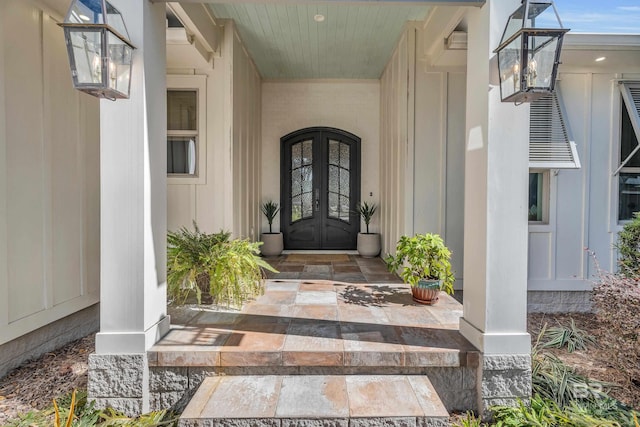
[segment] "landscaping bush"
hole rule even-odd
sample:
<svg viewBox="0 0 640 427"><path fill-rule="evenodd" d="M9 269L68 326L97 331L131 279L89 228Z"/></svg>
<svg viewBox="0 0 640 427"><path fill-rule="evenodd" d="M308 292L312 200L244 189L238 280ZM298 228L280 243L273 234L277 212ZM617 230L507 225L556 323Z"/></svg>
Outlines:
<svg viewBox="0 0 640 427"><path fill-rule="evenodd" d="M259 247L262 242L251 242L245 239L230 240L230 233L222 231L218 233L210 234L201 232L194 222L194 232L184 227L175 232L168 232L167 278L169 299L182 304L190 293L195 292L198 303L207 303L217 302L239 306L248 298L258 294L262 289L263 269L276 272L269 264L259 257Z"/></svg>
<svg viewBox="0 0 640 427"><path fill-rule="evenodd" d="M625 277L632 278L640 278L640 212L636 212L630 222L626 223L622 230L618 234L618 240L615 246L618 251L618 259L619 273Z"/></svg>

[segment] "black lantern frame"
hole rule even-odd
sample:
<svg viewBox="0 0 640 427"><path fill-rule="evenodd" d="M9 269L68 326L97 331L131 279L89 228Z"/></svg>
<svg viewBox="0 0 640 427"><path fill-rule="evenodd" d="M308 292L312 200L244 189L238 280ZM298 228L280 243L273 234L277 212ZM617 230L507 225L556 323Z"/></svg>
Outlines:
<svg viewBox="0 0 640 427"><path fill-rule="evenodd" d="M64 23L59 24L64 30L74 88L94 96L112 100L129 98L132 70L132 54L135 47L128 39L128 34L122 14L106 0L73 0L65 19Z"/></svg>
<svg viewBox="0 0 640 427"><path fill-rule="evenodd" d="M522 5L510 16L502 36L501 42L494 52L498 54L498 63L501 97L502 101L518 103L531 102L544 96L554 91L564 34L570 30L563 27L559 16L552 0L522 0Z"/></svg>

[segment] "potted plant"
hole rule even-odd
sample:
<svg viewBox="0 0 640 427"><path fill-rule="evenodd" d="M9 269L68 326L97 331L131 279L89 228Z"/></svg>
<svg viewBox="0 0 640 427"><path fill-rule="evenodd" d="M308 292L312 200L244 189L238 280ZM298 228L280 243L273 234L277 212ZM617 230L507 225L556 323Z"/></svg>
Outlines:
<svg viewBox="0 0 640 427"><path fill-rule="evenodd" d="M400 271L400 275L404 282L411 285L412 292L414 300L420 303L431 305L438 301L438 294L442 290L450 294L454 293L453 284L455 279L450 265L451 252L445 245L443 239L437 234L426 233L428 234L418 234L412 237L402 236L396 245L396 255L388 255L385 259L388 269L392 272Z"/></svg>
<svg viewBox="0 0 640 427"><path fill-rule="evenodd" d="M168 248L167 259L167 271L168 297L177 304L182 303L194 292L199 303L210 304L214 302L240 306L246 299L259 294L262 290L263 269L275 271L269 264L259 257L259 243L241 239L230 240L231 233L222 231L212 234L201 232L194 221L194 232L184 227L176 231L167 233Z"/></svg>
<svg viewBox="0 0 640 427"><path fill-rule="evenodd" d="M278 232L274 233L272 230L272 225L273 221L280 210L279 206L275 201L270 200L262 204L261 210L267 219L269 226L269 233L261 233L261 240L263 243L261 250L262 255L266 257L279 256L283 249L283 237L282 232Z"/></svg>
<svg viewBox="0 0 640 427"><path fill-rule="evenodd" d="M377 205L373 203L369 204L364 202L358 205L357 210L358 215L360 216L365 223L366 229L366 233L358 232L357 245L357 249L360 255L367 258L376 257L380 252L381 248L380 237L379 233L369 233L369 227L371 220L377 209Z"/></svg>

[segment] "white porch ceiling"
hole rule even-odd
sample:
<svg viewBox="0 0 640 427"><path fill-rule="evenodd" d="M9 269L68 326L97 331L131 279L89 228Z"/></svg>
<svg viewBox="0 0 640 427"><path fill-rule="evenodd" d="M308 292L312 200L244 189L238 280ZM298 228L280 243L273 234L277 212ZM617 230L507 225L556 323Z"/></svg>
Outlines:
<svg viewBox="0 0 640 427"><path fill-rule="evenodd" d="M209 4L216 18L232 19L236 22L239 34L264 79L358 79L379 78L388 60L406 22L410 20L423 20L431 7L424 3L378 4L374 2L360 3L350 3L255 4L243 3ZM313 17L319 13L325 17L324 22L316 22Z"/></svg>

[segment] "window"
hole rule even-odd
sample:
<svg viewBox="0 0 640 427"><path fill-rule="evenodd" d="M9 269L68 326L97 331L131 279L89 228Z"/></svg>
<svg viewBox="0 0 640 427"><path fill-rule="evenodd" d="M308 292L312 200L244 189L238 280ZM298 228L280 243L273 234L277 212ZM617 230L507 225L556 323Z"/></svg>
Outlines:
<svg viewBox="0 0 640 427"><path fill-rule="evenodd" d="M620 107L620 135L619 166L614 175L618 173L618 221L624 221L632 219L634 212L640 211L640 147L639 143L640 125L640 84L629 84L621 83L620 88L622 96Z"/></svg>
<svg viewBox="0 0 640 427"><path fill-rule="evenodd" d="M193 90L167 90L167 172L170 174L179 174L196 175L196 146L198 138L197 117L197 91Z"/></svg>
<svg viewBox="0 0 640 427"><path fill-rule="evenodd" d="M559 88L555 92L532 102L530 108L529 159L529 189L528 218L529 222L545 224L549 223L550 200L551 187L550 170L563 169L575 169L581 167L575 143L572 139L567 125Z"/></svg>
<svg viewBox="0 0 640 427"><path fill-rule="evenodd" d="M169 75L167 79L167 171L169 183L205 183L206 165L205 161L206 129L205 123L206 117L205 111L206 95L206 77L194 75L186 76L179 76Z"/></svg>
<svg viewBox="0 0 640 427"><path fill-rule="evenodd" d="M528 218L529 222L548 223L549 203L549 171L530 171L529 176L529 187L528 210Z"/></svg>

